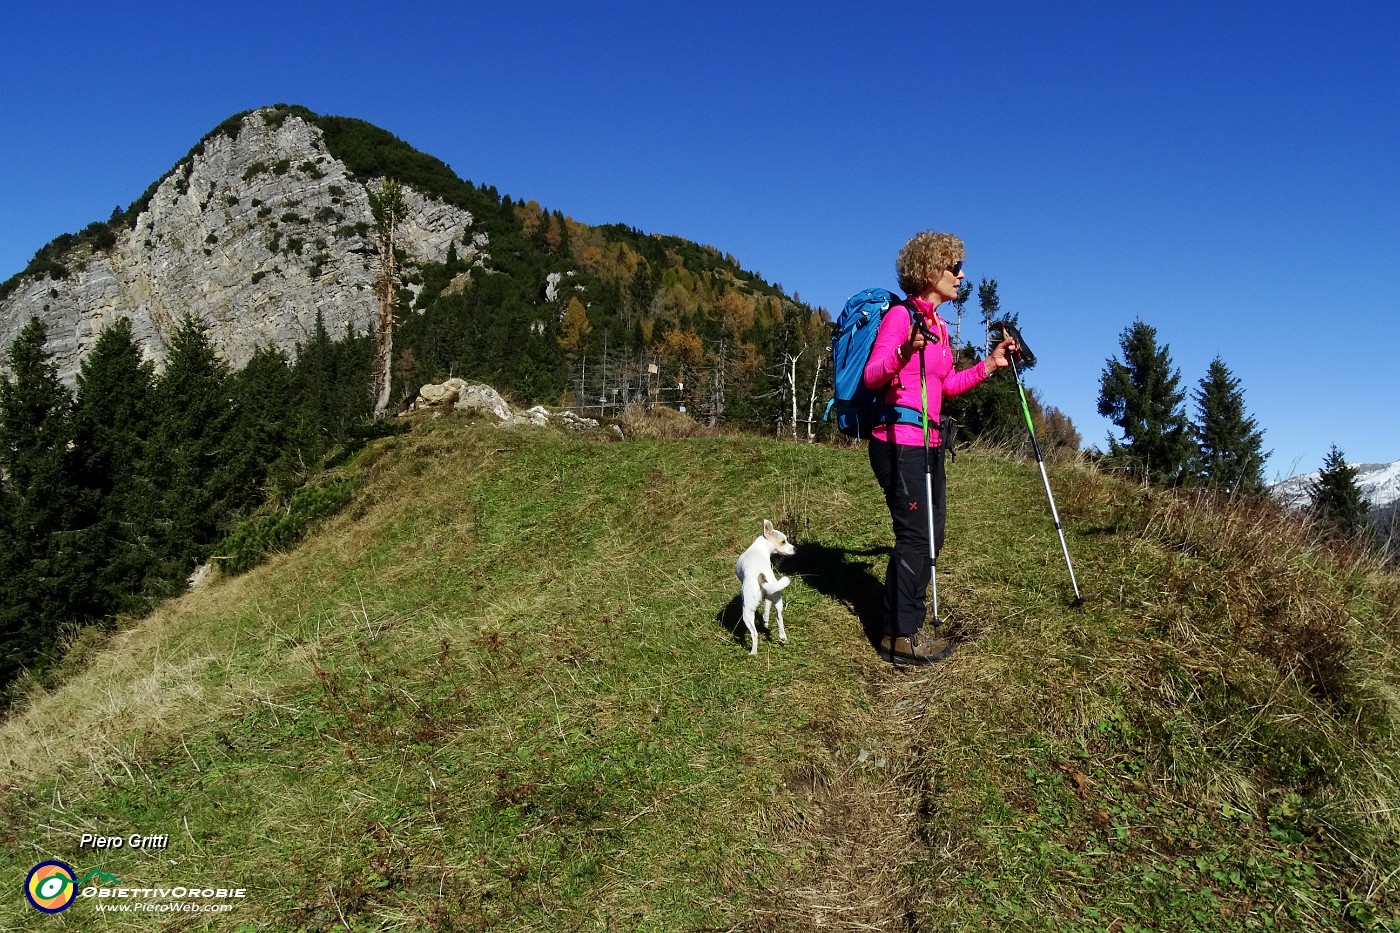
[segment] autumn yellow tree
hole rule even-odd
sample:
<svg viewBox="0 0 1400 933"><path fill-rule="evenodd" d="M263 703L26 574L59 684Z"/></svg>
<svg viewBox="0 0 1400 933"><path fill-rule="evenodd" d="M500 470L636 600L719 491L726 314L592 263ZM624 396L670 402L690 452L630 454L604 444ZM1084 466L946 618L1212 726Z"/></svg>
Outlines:
<svg viewBox="0 0 1400 933"><path fill-rule="evenodd" d="M544 238L547 250L551 253L558 252L564 241L565 229L563 224L557 214L549 214L545 216L544 229Z"/></svg>
<svg viewBox="0 0 1400 933"><path fill-rule="evenodd" d="M533 237L540 227L544 219L544 210L538 202L532 199L523 203L517 202L514 206L514 212L524 235L527 238Z"/></svg>
<svg viewBox="0 0 1400 933"><path fill-rule="evenodd" d="M664 334L658 348L659 355L684 370L694 371L699 368L704 359L704 346L700 337L695 332L672 329Z"/></svg>
<svg viewBox="0 0 1400 933"><path fill-rule="evenodd" d="M719 303L719 317L722 335L733 340L747 331L753 324L755 312L754 303L739 291L732 290L725 293Z"/></svg>
<svg viewBox="0 0 1400 933"><path fill-rule="evenodd" d="M727 387L733 377L733 371L738 360L750 357L751 353L741 352L746 349L740 346L742 335L752 327L755 313L754 303L738 290L729 290L720 299L716 310L719 338L713 357L714 365L709 388L709 421L712 426L724 417Z"/></svg>
<svg viewBox="0 0 1400 933"><path fill-rule="evenodd" d="M587 344L587 339L592 330L585 306L576 295L571 297L561 322L561 332L558 339L561 346L570 357L574 357L582 353Z"/></svg>
<svg viewBox="0 0 1400 933"><path fill-rule="evenodd" d="M703 341L699 335L691 331L672 329L665 332L654 348L655 352L676 375L676 385L683 388L682 399L693 393L695 377L705 361L705 350Z"/></svg>

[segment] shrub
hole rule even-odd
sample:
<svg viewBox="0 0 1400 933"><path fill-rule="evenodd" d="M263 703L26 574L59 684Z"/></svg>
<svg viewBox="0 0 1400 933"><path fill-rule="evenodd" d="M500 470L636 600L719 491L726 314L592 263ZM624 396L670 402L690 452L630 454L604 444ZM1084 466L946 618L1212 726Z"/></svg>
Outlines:
<svg viewBox="0 0 1400 933"><path fill-rule="evenodd" d="M648 412L641 406L628 406L615 422L621 429L626 439L672 439L714 435L716 431L697 422L685 413L659 406Z"/></svg>
<svg viewBox="0 0 1400 933"><path fill-rule="evenodd" d="M362 483L343 477L330 477L319 485L302 487L294 492L285 507L270 513L255 516L236 529L218 548L219 553L227 558L224 567L229 573L241 573L257 565L270 554L287 548L299 542L316 522L335 514L351 501Z"/></svg>

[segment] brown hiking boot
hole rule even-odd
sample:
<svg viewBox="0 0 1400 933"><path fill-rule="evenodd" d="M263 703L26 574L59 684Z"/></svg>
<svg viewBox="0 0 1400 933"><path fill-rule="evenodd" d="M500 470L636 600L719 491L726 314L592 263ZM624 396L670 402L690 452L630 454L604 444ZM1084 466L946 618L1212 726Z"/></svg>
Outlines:
<svg viewBox="0 0 1400 933"><path fill-rule="evenodd" d="M920 665L932 663L946 659L952 652L954 647L952 643L944 638L928 636L921 632L917 632L910 636L898 636L886 635L881 642L881 651L883 658L897 665Z"/></svg>

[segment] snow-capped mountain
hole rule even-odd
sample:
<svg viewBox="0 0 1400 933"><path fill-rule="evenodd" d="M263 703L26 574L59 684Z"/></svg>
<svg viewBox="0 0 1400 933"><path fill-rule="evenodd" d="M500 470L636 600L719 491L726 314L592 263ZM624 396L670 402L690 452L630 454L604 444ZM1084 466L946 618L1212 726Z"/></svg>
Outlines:
<svg viewBox="0 0 1400 933"><path fill-rule="evenodd" d="M1357 472L1357 485L1373 516L1394 510L1400 502L1400 460L1389 464L1350 464ZM1291 511L1298 511L1307 507L1312 501L1311 487L1319 479L1320 470L1289 478L1271 487L1272 493Z"/></svg>

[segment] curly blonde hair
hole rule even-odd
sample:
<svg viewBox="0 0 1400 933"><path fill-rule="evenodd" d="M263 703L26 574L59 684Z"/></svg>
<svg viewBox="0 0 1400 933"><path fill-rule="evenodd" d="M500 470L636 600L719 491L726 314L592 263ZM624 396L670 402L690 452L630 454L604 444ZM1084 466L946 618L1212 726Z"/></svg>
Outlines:
<svg viewBox="0 0 1400 933"><path fill-rule="evenodd" d="M962 240L953 234L930 231L923 231L910 238L899 252L896 262L896 269L900 287L907 295L921 295L930 289L943 273L965 257L965 248Z"/></svg>

